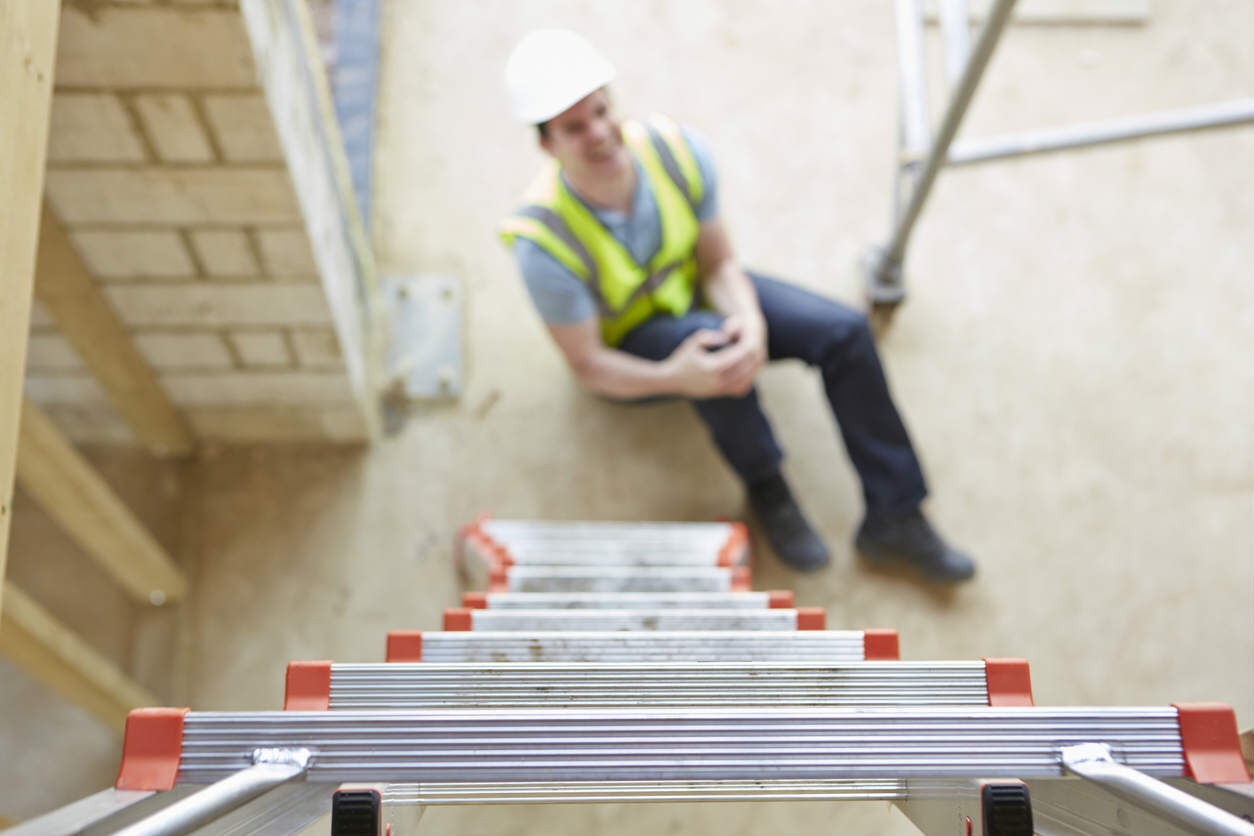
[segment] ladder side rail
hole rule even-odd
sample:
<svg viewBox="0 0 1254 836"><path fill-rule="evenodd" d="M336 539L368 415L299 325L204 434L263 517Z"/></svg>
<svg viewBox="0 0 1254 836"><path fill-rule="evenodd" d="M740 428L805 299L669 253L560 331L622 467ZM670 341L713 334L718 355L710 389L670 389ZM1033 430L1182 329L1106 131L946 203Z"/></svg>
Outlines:
<svg viewBox="0 0 1254 836"><path fill-rule="evenodd" d="M1031 778L1026 780L1031 797L1034 822L1040 836L1092 836L1096 834L1154 834L1158 836L1190 836L1194 831L1182 828L1137 805L1126 802L1095 784L1070 778ZM1168 779L1192 790L1207 788L1186 779ZM1253 807L1245 815L1254 814Z"/></svg>
<svg viewBox="0 0 1254 836"><path fill-rule="evenodd" d="M1115 760L1109 745L1098 743L1085 743L1062 747L1060 757L1065 770L1099 786L1111 795L1135 805L1189 833L1201 836L1254 836L1253 824Z"/></svg>
<svg viewBox="0 0 1254 836"><path fill-rule="evenodd" d="M310 764L311 752L307 749L259 749L251 754L252 765L219 780L201 790L138 822L118 831L117 836L181 836L214 821L306 773Z"/></svg>

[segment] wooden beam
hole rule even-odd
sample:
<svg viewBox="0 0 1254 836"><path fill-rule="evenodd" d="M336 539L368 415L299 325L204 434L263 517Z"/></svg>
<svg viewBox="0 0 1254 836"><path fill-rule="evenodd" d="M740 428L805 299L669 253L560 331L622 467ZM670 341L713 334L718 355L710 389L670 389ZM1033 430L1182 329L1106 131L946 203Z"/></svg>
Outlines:
<svg viewBox="0 0 1254 836"><path fill-rule="evenodd" d="M4 577L11 513L18 432L36 250L51 100L52 78L60 4L43 0L8 0L0 4L0 124L3 128L3 139L0 143L0 206L4 206L0 232L0 579Z"/></svg>
<svg viewBox="0 0 1254 836"><path fill-rule="evenodd" d="M155 539L94 469L62 434L48 416L28 399L23 402L18 449L17 482L50 516L130 594L139 601L157 604L177 601L185 595L188 584L185 576Z"/></svg>
<svg viewBox="0 0 1254 836"><path fill-rule="evenodd" d="M106 724L119 735L123 734L126 715L132 708L157 705L155 696L139 685L13 584L4 583L5 608L0 618L0 653L35 679Z"/></svg>
<svg viewBox="0 0 1254 836"><path fill-rule="evenodd" d="M35 295L45 306L61 332L72 345L103 387L113 403L144 445L157 456L188 455L195 449L195 440L189 423L169 398L152 369L135 347L128 331L104 296L71 242L62 223L45 200L43 207L35 274Z"/></svg>

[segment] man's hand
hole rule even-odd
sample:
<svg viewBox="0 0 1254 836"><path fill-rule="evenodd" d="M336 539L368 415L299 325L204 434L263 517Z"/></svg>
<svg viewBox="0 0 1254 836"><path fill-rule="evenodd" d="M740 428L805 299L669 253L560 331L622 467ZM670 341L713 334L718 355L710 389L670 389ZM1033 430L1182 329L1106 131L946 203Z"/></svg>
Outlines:
<svg viewBox="0 0 1254 836"><path fill-rule="evenodd" d="M691 398L742 397L752 389L757 374L766 361L765 328L761 321L737 316L726 318L720 331L703 329L692 334L664 361L677 384L678 393Z"/></svg>
<svg viewBox="0 0 1254 836"><path fill-rule="evenodd" d="M723 380L729 394L739 397L748 393L753 386L757 375L767 361L766 326L763 317L740 314L733 314L724 319L721 330L733 345L738 360L724 372Z"/></svg>

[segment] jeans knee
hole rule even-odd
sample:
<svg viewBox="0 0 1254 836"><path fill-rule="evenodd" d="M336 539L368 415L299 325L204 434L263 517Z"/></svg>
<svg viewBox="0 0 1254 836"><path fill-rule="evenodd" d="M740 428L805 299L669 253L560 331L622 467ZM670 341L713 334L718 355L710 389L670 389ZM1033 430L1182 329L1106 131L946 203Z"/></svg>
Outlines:
<svg viewBox="0 0 1254 836"><path fill-rule="evenodd" d="M874 334L866 316L862 313L846 309L828 332L829 336L823 351L825 364L838 364L844 359L863 357L876 351Z"/></svg>
<svg viewBox="0 0 1254 836"><path fill-rule="evenodd" d="M868 317L860 312L855 313L849 326L849 340L851 344L864 345L874 345L874 335Z"/></svg>

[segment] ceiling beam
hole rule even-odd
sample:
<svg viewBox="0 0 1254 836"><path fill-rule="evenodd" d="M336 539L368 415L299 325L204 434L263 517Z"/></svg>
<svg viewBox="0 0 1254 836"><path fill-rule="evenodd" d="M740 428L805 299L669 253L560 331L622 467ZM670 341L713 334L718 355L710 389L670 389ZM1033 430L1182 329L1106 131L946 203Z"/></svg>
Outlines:
<svg viewBox="0 0 1254 836"><path fill-rule="evenodd" d="M125 591L138 601L157 605L176 602L185 596L188 586L186 577L157 541L91 465L64 436L49 417L27 398L23 404L18 448L17 483L88 554L114 578Z"/></svg>
<svg viewBox="0 0 1254 836"><path fill-rule="evenodd" d="M189 423L169 398L155 373L136 348L129 332L106 299L72 243L61 221L44 201L35 272L35 295L102 386L121 415L149 451L160 456L186 456L195 450L195 439Z"/></svg>
<svg viewBox="0 0 1254 836"><path fill-rule="evenodd" d="M127 713L133 708L158 705L158 700L12 583L4 583L5 608L0 617L0 653L33 678L106 724L119 736L123 733Z"/></svg>
<svg viewBox="0 0 1254 836"><path fill-rule="evenodd" d="M13 495L18 433L36 249L44 174L60 4L43 0L15 0L0 3L0 123L4 126L4 139L0 143L0 206L5 207L0 229L0 580L5 574Z"/></svg>

